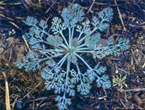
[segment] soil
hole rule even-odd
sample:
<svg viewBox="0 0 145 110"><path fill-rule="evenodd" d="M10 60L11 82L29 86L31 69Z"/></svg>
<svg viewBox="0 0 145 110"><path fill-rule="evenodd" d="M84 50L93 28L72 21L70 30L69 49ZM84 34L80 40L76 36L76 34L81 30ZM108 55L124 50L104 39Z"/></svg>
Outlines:
<svg viewBox="0 0 145 110"><path fill-rule="evenodd" d="M118 110L122 109L137 110L145 110L145 1L143 0L4 0L0 2L0 110L22 110L42 110L46 109L53 110L58 109L55 99L57 96L53 90L48 91L45 86L45 80L41 76L38 70L34 72L30 71L26 73L25 69L19 69L15 66L15 62L22 59L26 54L29 50L28 45L26 41L23 36L24 33L29 31L29 28L24 22L27 16L33 16L40 20L41 19L46 19L49 25L51 21L54 16L59 16L64 7L66 7L71 4L77 3L82 6L86 14L85 19L91 20L94 15L105 8L110 7L113 9L114 14L112 22L110 23L110 27L104 32L102 34L104 38L106 38L112 35L117 38L121 37L129 39L130 43L130 47L127 51L122 52L120 56L116 57L110 55L106 57L101 61L107 65L108 73L112 82L112 85L110 89L106 89L100 88L94 83L91 85L92 87L89 94L85 96L80 95L79 93L72 97L72 104L67 108L75 110L82 109L89 110L87 109L96 110L102 109L111 110ZM123 81L127 86L122 87L121 89L119 85L113 86L113 77L119 77L120 73L122 78L126 75L126 79ZM101 40L102 44L105 45L105 41ZM48 27L49 29L52 27Z"/></svg>

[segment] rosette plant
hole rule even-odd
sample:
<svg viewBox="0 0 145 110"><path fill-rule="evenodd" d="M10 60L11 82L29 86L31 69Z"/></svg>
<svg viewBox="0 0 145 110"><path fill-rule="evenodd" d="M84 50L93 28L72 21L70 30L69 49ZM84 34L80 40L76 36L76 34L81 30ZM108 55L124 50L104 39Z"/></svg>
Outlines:
<svg viewBox="0 0 145 110"><path fill-rule="evenodd" d="M108 76L105 73L106 67L102 66L98 64L91 66L88 59L96 61L103 58L108 55L120 56L121 52L129 48L129 40L121 38L115 43L113 37L109 37L105 45L100 44L101 35L98 31L102 32L109 27L109 23L113 18L113 12L112 8L107 8L102 11L97 13L97 16L95 16L90 20L85 20L85 14L80 5L76 4L72 4L68 8L64 8L61 14L61 18L55 17L52 19L51 34L48 31L48 26L44 19L39 21L35 18L31 16L28 16L25 22L30 27L30 31L24 35L25 39L29 44L31 49L26 56L24 56L22 61L17 61L16 64L20 69L25 68L26 72L31 70L35 72L36 68L40 70L41 76L46 80L45 84L48 91L49 90L54 89L55 94L60 94L56 98L57 104L60 109L66 109L71 103L71 96L75 96L76 92L78 92L82 95L87 95L91 87L92 82L96 82L97 86L105 89L111 87L111 83ZM45 62L45 65L41 66L41 62ZM81 70L82 64L86 68Z"/></svg>

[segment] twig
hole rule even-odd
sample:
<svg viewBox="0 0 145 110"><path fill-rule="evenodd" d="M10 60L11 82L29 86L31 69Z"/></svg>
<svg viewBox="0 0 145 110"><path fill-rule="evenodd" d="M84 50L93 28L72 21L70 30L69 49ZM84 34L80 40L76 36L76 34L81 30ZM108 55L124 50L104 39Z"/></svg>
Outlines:
<svg viewBox="0 0 145 110"><path fill-rule="evenodd" d="M39 104L38 102L36 109L35 107L36 110L45 100L45 98L41 100Z"/></svg>
<svg viewBox="0 0 145 110"><path fill-rule="evenodd" d="M138 26L139 25L129 24L130 27L135 28L141 28L145 29L145 25L141 26L140 25Z"/></svg>
<svg viewBox="0 0 145 110"><path fill-rule="evenodd" d="M2 1L1 0L0 5L21 5L22 3L21 2L9 3L5 3Z"/></svg>
<svg viewBox="0 0 145 110"><path fill-rule="evenodd" d="M0 16L8 19L12 21L13 21L15 20L9 17L4 16L6 15L0 14Z"/></svg>
<svg viewBox="0 0 145 110"><path fill-rule="evenodd" d="M41 82L33 88L34 89L30 91L20 100L23 100L27 95L28 97L28 93L29 94L41 84L43 82Z"/></svg>
<svg viewBox="0 0 145 110"><path fill-rule="evenodd" d="M106 5L106 3L95 2L94 4L99 5Z"/></svg>
<svg viewBox="0 0 145 110"><path fill-rule="evenodd" d="M1 73L3 74L5 81L5 98L6 110L11 110L10 105L9 92L8 82L6 77L6 73L4 72Z"/></svg>
<svg viewBox="0 0 145 110"><path fill-rule="evenodd" d="M71 4L74 4L75 0L73 0Z"/></svg>
<svg viewBox="0 0 145 110"><path fill-rule="evenodd" d="M139 65L139 63L137 59L135 58L135 54L133 50L131 49L132 54L136 64Z"/></svg>
<svg viewBox="0 0 145 110"><path fill-rule="evenodd" d="M30 52L31 50L26 40L25 39L24 35L22 35L22 37L26 45L29 50Z"/></svg>
<svg viewBox="0 0 145 110"><path fill-rule="evenodd" d="M131 89L126 90L118 88L117 90L121 92L125 92L134 91L145 91L145 88L141 88Z"/></svg>
<svg viewBox="0 0 145 110"><path fill-rule="evenodd" d="M57 22L58 18L53 22L53 23L49 30L48 29L48 33L49 33L51 29L55 24Z"/></svg>
<svg viewBox="0 0 145 110"><path fill-rule="evenodd" d="M123 21L122 16L120 12L120 10L116 1L117 0L114 0L115 4L117 5L117 9L119 16L120 19L123 26L123 30L126 31L126 28Z"/></svg>
<svg viewBox="0 0 145 110"><path fill-rule="evenodd" d="M14 101L11 105L12 105L12 110L14 110L15 103L17 102L18 97L16 97Z"/></svg>
<svg viewBox="0 0 145 110"><path fill-rule="evenodd" d="M120 99L121 104L124 106L126 110L127 110L126 106L122 101L122 99Z"/></svg>
<svg viewBox="0 0 145 110"><path fill-rule="evenodd" d="M87 14L91 9L93 6L95 2L95 0L93 0L93 1L88 11L87 10Z"/></svg>
<svg viewBox="0 0 145 110"><path fill-rule="evenodd" d="M54 1L52 5L49 7L45 13L45 14L49 12L49 10L53 7L57 0L55 1Z"/></svg>
<svg viewBox="0 0 145 110"><path fill-rule="evenodd" d="M20 27L13 22L9 21L9 23L16 27L16 28L20 30Z"/></svg>
<svg viewBox="0 0 145 110"><path fill-rule="evenodd" d="M22 35L22 37L25 43L29 50L30 51L31 50L26 40L25 41L25 37ZM9 23L11 24L20 30L20 27L14 23L10 21ZM23 22L25 23L24 20Z"/></svg>

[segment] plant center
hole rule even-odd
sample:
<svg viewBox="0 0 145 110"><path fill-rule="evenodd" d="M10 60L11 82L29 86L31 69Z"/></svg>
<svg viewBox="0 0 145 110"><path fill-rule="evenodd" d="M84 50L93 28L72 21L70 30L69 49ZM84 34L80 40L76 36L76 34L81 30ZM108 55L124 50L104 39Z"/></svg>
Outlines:
<svg viewBox="0 0 145 110"><path fill-rule="evenodd" d="M68 53L71 54L74 52L74 49L68 49Z"/></svg>

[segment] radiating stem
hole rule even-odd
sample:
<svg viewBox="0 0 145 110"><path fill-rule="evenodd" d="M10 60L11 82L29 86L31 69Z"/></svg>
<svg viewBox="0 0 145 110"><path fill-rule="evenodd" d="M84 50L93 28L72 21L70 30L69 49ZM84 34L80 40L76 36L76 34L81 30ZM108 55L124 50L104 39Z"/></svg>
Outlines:
<svg viewBox="0 0 145 110"><path fill-rule="evenodd" d="M42 32L49 36L51 35L49 34L43 30L39 28L41 31Z"/></svg>
<svg viewBox="0 0 145 110"><path fill-rule="evenodd" d="M64 62L65 61L69 54L65 54L67 55L63 58L63 60L60 65L60 68Z"/></svg>
<svg viewBox="0 0 145 110"><path fill-rule="evenodd" d="M68 57L67 62L67 71L66 76L65 85L64 96L63 96L64 98L66 94L66 90L68 85L68 81L70 69L70 62Z"/></svg>
<svg viewBox="0 0 145 110"><path fill-rule="evenodd" d="M73 39L74 33L74 26L72 29L72 34L71 37L72 35L71 41Z"/></svg>
<svg viewBox="0 0 145 110"><path fill-rule="evenodd" d="M68 53L57 63L59 66L60 62L62 66L62 64L61 62L64 62L67 57L69 54Z"/></svg>
<svg viewBox="0 0 145 110"><path fill-rule="evenodd" d="M57 65L55 65L50 71L52 71L54 68L60 64L60 68L64 62L67 56L70 54L67 54L57 63ZM61 63L61 64L60 63Z"/></svg>
<svg viewBox="0 0 145 110"><path fill-rule="evenodd" d="M40 60L39 60L38 64L39 63L43 61L50 59L48 58L44 58Z"/></svg>
<svg viewBox="0 0 145 110"><path fill-rule="evenodd" d="M80 49L76 49L75 52L78 51L91 50L88 48L78 48Z"/></svg>
<svg viewBox="0 0 145 110"><path fill-rule="evenodd" d="M62 42L61 46L68 50L68 47L64 44Z"/></svg>
<svg viewBox="0 0 145 110"><path fill-rule="evenodd" d="M49 36L51 35L49 34L44 30L43 30L37 26L35 25L32 27L38 27L40 31L44 33Z"/></svg>
<svg viewBox="0 0 145 110"><path fill-rule="evenodd" d="M78 35L78 40L80 40L81 35L84 33L81 31L79 37Z"/></svg>
<svg viewBox="0 0 145 110"><path fill-rule="evenodd" d="M46 49L43 51L48 52L63 52L62 48L61 50L57 49Z"/></svg>
<svg viewBox="0 0 145 110"><path fill-rule="evenodd" d="M68 47L68 43L65 37L62 32L63 31L58 32L60 33L66 44Z"/></svg>
<svg viewBox="0 0 145 110"><path fill-rule="evenodd" d="M82 42L85 38L89 36L93 33L99 28L100 24L101 24L105 21L102 20L99 24L99 25L94 28L91 32L78 41L78 44Z"/></svg>
<svg viewBox="0 0 145 110"><path fill-rule="evenodd" d="M85 38L89 36L93 33L99 28L97 27L95 28L88 34L81 39L79 40L77 44L81 43Z"/></svg>
<svg viewBox="0 0 145 110"><path fill-rule="evenodd" d="M80 75L81 75L81 74L80 69L78 65L78 63L76 63L77 71L78 71L78 75ZM82 77L80 76L80 78L81 84L83 82L82 79Z"/></svg>
<svg viewBox="0 0 145 110"><path fill-rule="evenodd" d="M87 63L81 56L76 53L75 53L77 57L79 57L86 65L91 71L94 71ZM96 74L95 74L97 78L101 78Z"/></svg>
<svg viewBox="0 0 145 110"><path fill-rule="evenodd" d="M45 41L42 39L37 42L38 43L42 43L40 42L50 45L47 41ZM65 47L63 48L68 49L68 47L64 44L63 43L59 46ZM52 46L54 46L53 44ZM36 43L35 42L35 44L36 44ZM33 45L34 45L34 44L33 43Z"/></svg>
<svg viewBox="0 0 145 110"><path fill-rule="evenodd" d="M91 70L93 70L82 57L76 53L74 53L77 57L83 61L83 64L84 62L86 66Z"/></svg>
<svg viewBox="0 0 145 110"><path fill-rule="evenodd" d="M79 46L78 45L76 49L78 49L84 46L86 46L86 44L83 44Z"/></svg>
<svg viewBox="0 0 145 110"><path fill-rule="evenodd" d="M77 62L76 65L78 73L79 75L81 73Z"/></svg>
<svg viewBox="0 0 145 110"><path fill-rule="evenodd" d="M71 28L69 26L69 48L71 48Z"/></svg>
<svg viewBox="0 0 145 110"><path fill-rule="evenodd" d="M85 53L93 53L93 51L78 51L80 50L74 52Z"/></svg>

